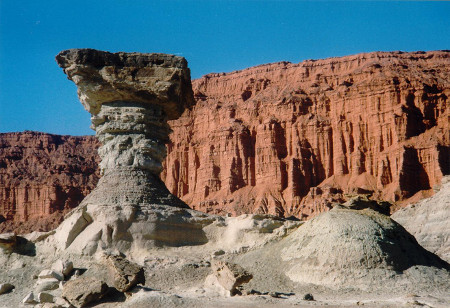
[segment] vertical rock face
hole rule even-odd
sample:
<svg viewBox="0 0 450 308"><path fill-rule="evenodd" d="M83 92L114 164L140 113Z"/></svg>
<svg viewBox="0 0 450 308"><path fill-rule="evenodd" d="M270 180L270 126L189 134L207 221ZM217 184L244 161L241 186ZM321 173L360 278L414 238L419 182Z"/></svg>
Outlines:
<svg viewBox="0 0 450 308"><path fill-rule="evenodd" d="M321 60L310 60L297 64L284 62L264 65L226 74L209 74L193 82L196 106L179 119L170 122L173 132L162 177L171 191L197 210L215 213L231 213L260 212L286 216L310 216L328 209L333 201L343 201L352 195L363 194L389 201L401 201L421 194L426 195L450 170L449 153L450 147L448 98L450 94L450 51L409 53L395 52L381 52Z"/></svg>
<svg viewBox="0 0 450 308"><path fill-rule="evenodd" d="M187 78L184 59L168 55L114 54L88 50L62 52L58 60L78 86L80 100L92 114L92 124L103 144L100 150L102 173L116 172L103 180L118 186L133 173L136 180L127 189L135 195L157 204L170 195L158 178L162 160L164 167L161 177L171 192L198 210L214 213L268 213L284 216L306 217L328 209L333 201L343 201L357 194L371 195L375 199L394 201L399 205L429 195L445 174L450 174L449 97L450 93L449 74L450 53L445 51L408 53L373 53L293 64L285 62L264 65L228 74L211 74L193 82L196 105L176 120L170 120L181 113L183 106L192 104L191 88L185 83L171 82ZM26 231L53 228L61 221L61 209L73 207L94 188L98 178L95 167L99 161L94 150L99 144L93 137L71 137L28 132L0 134L0 214L8 220L0 225L0 231ZM124 197L122 190L107 190L104 194L114 202ZM165 119L169 119L172 141L167 145L168 157L164 160L168 129ZM159 200L151 199L151 191L164 191ZM142 195L133 186L148 192ZM171 204L179 203L170 196ZM145 185L149 178L152 186Z"/></svg>
<svg viewBox="0 0 450 308"><path fill-rule="evenodd" d="M0 133L0 213L7 221L0 223L0 233L4 232L15 231L20 233L35 230L46 231L55 228L62 221L63 213L78 205L81 201L95 186L99 177L97 166L99 162L96 150L99 142L92 136L75 137L71 136L62 136L27 131L23 133Z"/></svg>
<svg viewBox="0 0 450 308"><path fill-rule="evenodd" d="M112 203L119 203L123 200L145 200L159 204L168 204L176 206L187 207L184 203L172 197L159 178L166 152L165 144L169 141L169 127L167 121L177 119L186 107L193 104L193 95L190 82L190 74L185 58L162 54L111 53L89 49L72 49L60 53L56 58L59 66L63 68L69 79L77 85L79 98L83 105L91 114L92 126L101 145L98 151L101 159L100 168L103 175L92 198L97 195L102 198L101 193L106 194ZM117 189L111 192L111 185L115 185ZM169 197L169 202L163 201Z"/></svg>

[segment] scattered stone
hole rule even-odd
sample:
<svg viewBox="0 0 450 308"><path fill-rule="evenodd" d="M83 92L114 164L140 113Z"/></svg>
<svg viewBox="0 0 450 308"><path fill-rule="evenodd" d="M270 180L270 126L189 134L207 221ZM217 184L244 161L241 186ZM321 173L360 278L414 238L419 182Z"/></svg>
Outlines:
<svg viewBox="0 0 450 308"><path fill-rule="evenodd" d="M40 292L37 297L37 301L40 303L53 303L54 300L52 299L55 298L51 294L43 292Z"/></svg>
<svg viewBox="0 0 450 308"><path fill-rule="evenodd" d="M108 289L108 285L104 282L91 277L80 277L80 278L73 280L68 281L63 287L62 296L65 299L71 304L77 308L84 307L90 303L95 302L99 300L107 293Z"/></svg>
<svg viewBox="0 0 450 308"><path fill-rule="evenodd" d="M36 284L36 287L35 291L38 292L48 291L57 289L59 286L60 281L58 279L54 278L47 278L43 279L39 279Z"/></svg>
<svg viewBox="0 0 450 308"><path fill-rule="evenodd" d="M244 294L245 292L245 295L262 295L263 293L259 291L252 289L251 290L247 291L249 290L244 290L242 293Z"/></svg>
<svg viewBox="0 0 450 308"><path fill-rule="evenodd" d="M30 292L30 293L26 295L24 299L23 298L22 303L27 304L35 304L38 302L35 299L33 292Z"/></svg>
<svg viewBox="0 0 450 308"><path fill-rule="evenodd" d="M12 284L6 283L2 284L0 284L0 295L11 292L15 287Z"/></svg>
<svg viewBox="0 0 450 308"><path fill-rule="evenodd" d="M282 294L278 292L269 292L269 296L276 298L281 298L281 296Z"/></svg>
<svg viewBox="0 0 450 308"><path fill-rule="evenodd" d="M303 296L303 300L310 301L314 301L314 298L312 294L308 293Z"/></svg>
<svg viewBox="0 0 450 308"><path fill-rule="evenodd" d="M17 238L15 234L13 233L2 233L4 234L0 234L0 248L3 249L6 253L10 253L13 251L17 244Z"/></svg>
<svg viewBox="0 0 450 308"><path fill-rule="evenodd" d="M214 252L214 256L218 256L226 254L225 253L225 251L223 250L219 250Z"/></svg>
<svg viewBox="0 0 450 308"><path fill-rule="evenodd" d="M115 288L121 292L125 292L129 290L138 284L138 283L145 284L145 280L144 269L138 265L129 261L121 256L107 256L106 259L109 268L110 278Z"/></svg>
<svg viewBox="0 0 450 308"><path fill-rule="evenodd" d="M223 288L229 291L231 295L239 295L242 293L236 288L241 285L248 282L254 277L239 265L223 261L219 261L215 260L212 263L213 274L216 276L217 280Z"/></svg>
<svg viewBox="0 0 450 308"><path fill-rule="evenodd" d="M67 279L68 276L70 275L74 268L73 266L73 262L65 260L58 260L53 264L52 268L55 272L60 273Z"/></svg>
<svg viewBox="0 0 450 308"><path fill-rule="evenodd" d="M38 276L38 278L43 279L54 278L60 281L64 280L64 277L62 273L57 272L53 270L43 270Z"/></svg>

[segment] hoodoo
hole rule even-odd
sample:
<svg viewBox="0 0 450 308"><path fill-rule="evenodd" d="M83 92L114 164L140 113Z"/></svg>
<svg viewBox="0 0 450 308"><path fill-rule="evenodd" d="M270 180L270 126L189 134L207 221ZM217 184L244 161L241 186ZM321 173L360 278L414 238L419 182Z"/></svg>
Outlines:
<svg viewBox="0 0 450 308"><path fill-rule="evenodd" d="M91 254L101 249L114 248L123 251L142 248L142 245L171 245L204 243L205 239L201 230L201 224L192 223L190 218L196 214L188 212L188 206L169 192L159 176L166 153L165 145L170 131L167 120L177 119L185 108L193 103L193 96L189 70L185 58L164 54L112 53L90 49L71 49L60 53L56 58L58 64L72 81L77 85L79 98L86 110L91 113L92 127L101 143L99 150L102 177L93 192L85 198L79 207L65 221L56 233L56 237L64 249L70 247L79 252Z"/></svg>
<svg viewBox="0 0 450 308"><path fill-rule="evenodd" d="M109 189L106 195L116 203L125 198L141 199L162 204L183 207L188 206L171 195L159 178L166 152L165 144L168 143L170 130L167 119L177 119L185 108L193 103L193 95L187 61L181 57L162 54L120 53L112 53L90 49L73 49L60 52L56 58L58 64L72 81L77 85L79 98L86 110L91 113L92 128L96 131L96 135L101 143L99 154L101 158L100 168L103 176L95 191ZM113 182L117 189L111 190L109 186ZM128 191L131 187L138 187L138 190ZM146 185L141 187L144 181Z"/></svg>

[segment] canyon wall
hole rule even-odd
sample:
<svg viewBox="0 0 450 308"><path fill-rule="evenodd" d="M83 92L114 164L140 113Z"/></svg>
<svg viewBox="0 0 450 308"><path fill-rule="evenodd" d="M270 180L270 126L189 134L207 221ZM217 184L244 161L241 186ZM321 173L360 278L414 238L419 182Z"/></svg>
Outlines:
<svg viewBox="0 0 450 308"><path fill-rule="evenodd" d="M395 202L395 207L431 194L433 186L438 185L443 175L449 173L450 146L448 98L450 94L450 52L446 51L408 53L396 52L380 52L320 60L309 60L296 64L285 62L263 65L230 73L210 74L192 82L197 104L179 119L171 122L172 132L163 178L169 189L195 209L218 214L231 213L235 215L248 212L268 213L283 216L310 217L331 207L333 202L343 201L355 195Z"/></svg>
<svg viewBox="0 0 450 308"><path fill-rule="evenodd" d="M55 228L62 220L64 213L78 205L81 201L95 186L99 177L97 148L99 144L95 136L87 136L79 137L54 135L27 131L22 133L0 133L0 219L5 220L0 226L0 233L8 231L25 232L36 230L49 230Z"/></svg>
<svg viewBox="0 0 450 308"><path fill-rule="evenodd" d="M323 60L310 60L297 64L283 62L264 65L226 74L210 74L192 82L197 105L184 113L180 119L169 122L173 131L167 146L168 153L161 176L170 191L195 209L211 213L238 215L253 212L306 218L329 209L333 202L341 202L357 195L394 202L393 210L408 203L430 195L446 173L450 174L449 98L450 94L450 51L436 51L423 53L378 52ZM99 177L97 148L99 144L94 136L76 137L30 132L0 134L0 223L0 232L11 231L23 232L52 229L61 222L64 213L76 206L96 185Z"/></svg>

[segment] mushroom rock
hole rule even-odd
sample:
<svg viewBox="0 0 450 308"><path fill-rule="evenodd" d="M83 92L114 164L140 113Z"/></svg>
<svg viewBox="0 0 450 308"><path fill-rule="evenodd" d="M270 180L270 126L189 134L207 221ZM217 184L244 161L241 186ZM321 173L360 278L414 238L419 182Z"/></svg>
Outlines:
<svg viewBox="0 0 450 308"><path fill-rule="evenodd" d="M165 144L169 141L170 129L166 121L177 119L186 107L192 105L194 101L187 62L184 58L166 54L112 53L90 49L73 49L60 52L56 57L57 63L77 86L79 98L86 110L91 113L92 126L101 145L98 151L101 159L100 168L102 176L97 186L83 201L78 208L69 214L57 231L55 237L64 249L69 248L85 254L92 254L101 249L115 248L121 251L144 248L150 245L160 246L165 245L177 246L187 244L202 244L207 241L202 230L203 224L210 222L206 215L190 210L186 204L170 193L159 177L166 154Z"/></svg>
<svg viewBox="0 0 450 308"><path fill-rule="evenodd" d="M187 62L184 58L165 54L112 53L90 49L72 49L61 52L56 58L58 64L72 81L77 85L79 98L86 110L91 113L92 127L95 131L101 145L98 151L101 159L100 169L103 176L96 189L97 193L109 192L100 198L120 199L140 198L161 204L187 208L187 205L171 195L159 178L166 152L165 144L169 141L170 129L166 120L177 119L186 107L194 102ZM124 194L124 189L129 190L133 186L137 187L136 195L129 193ZM112 185L117 186L115 190L111 190ZM125 180L128 185L121 185ZM130 185L131 180L134 185Z"/></svg>

